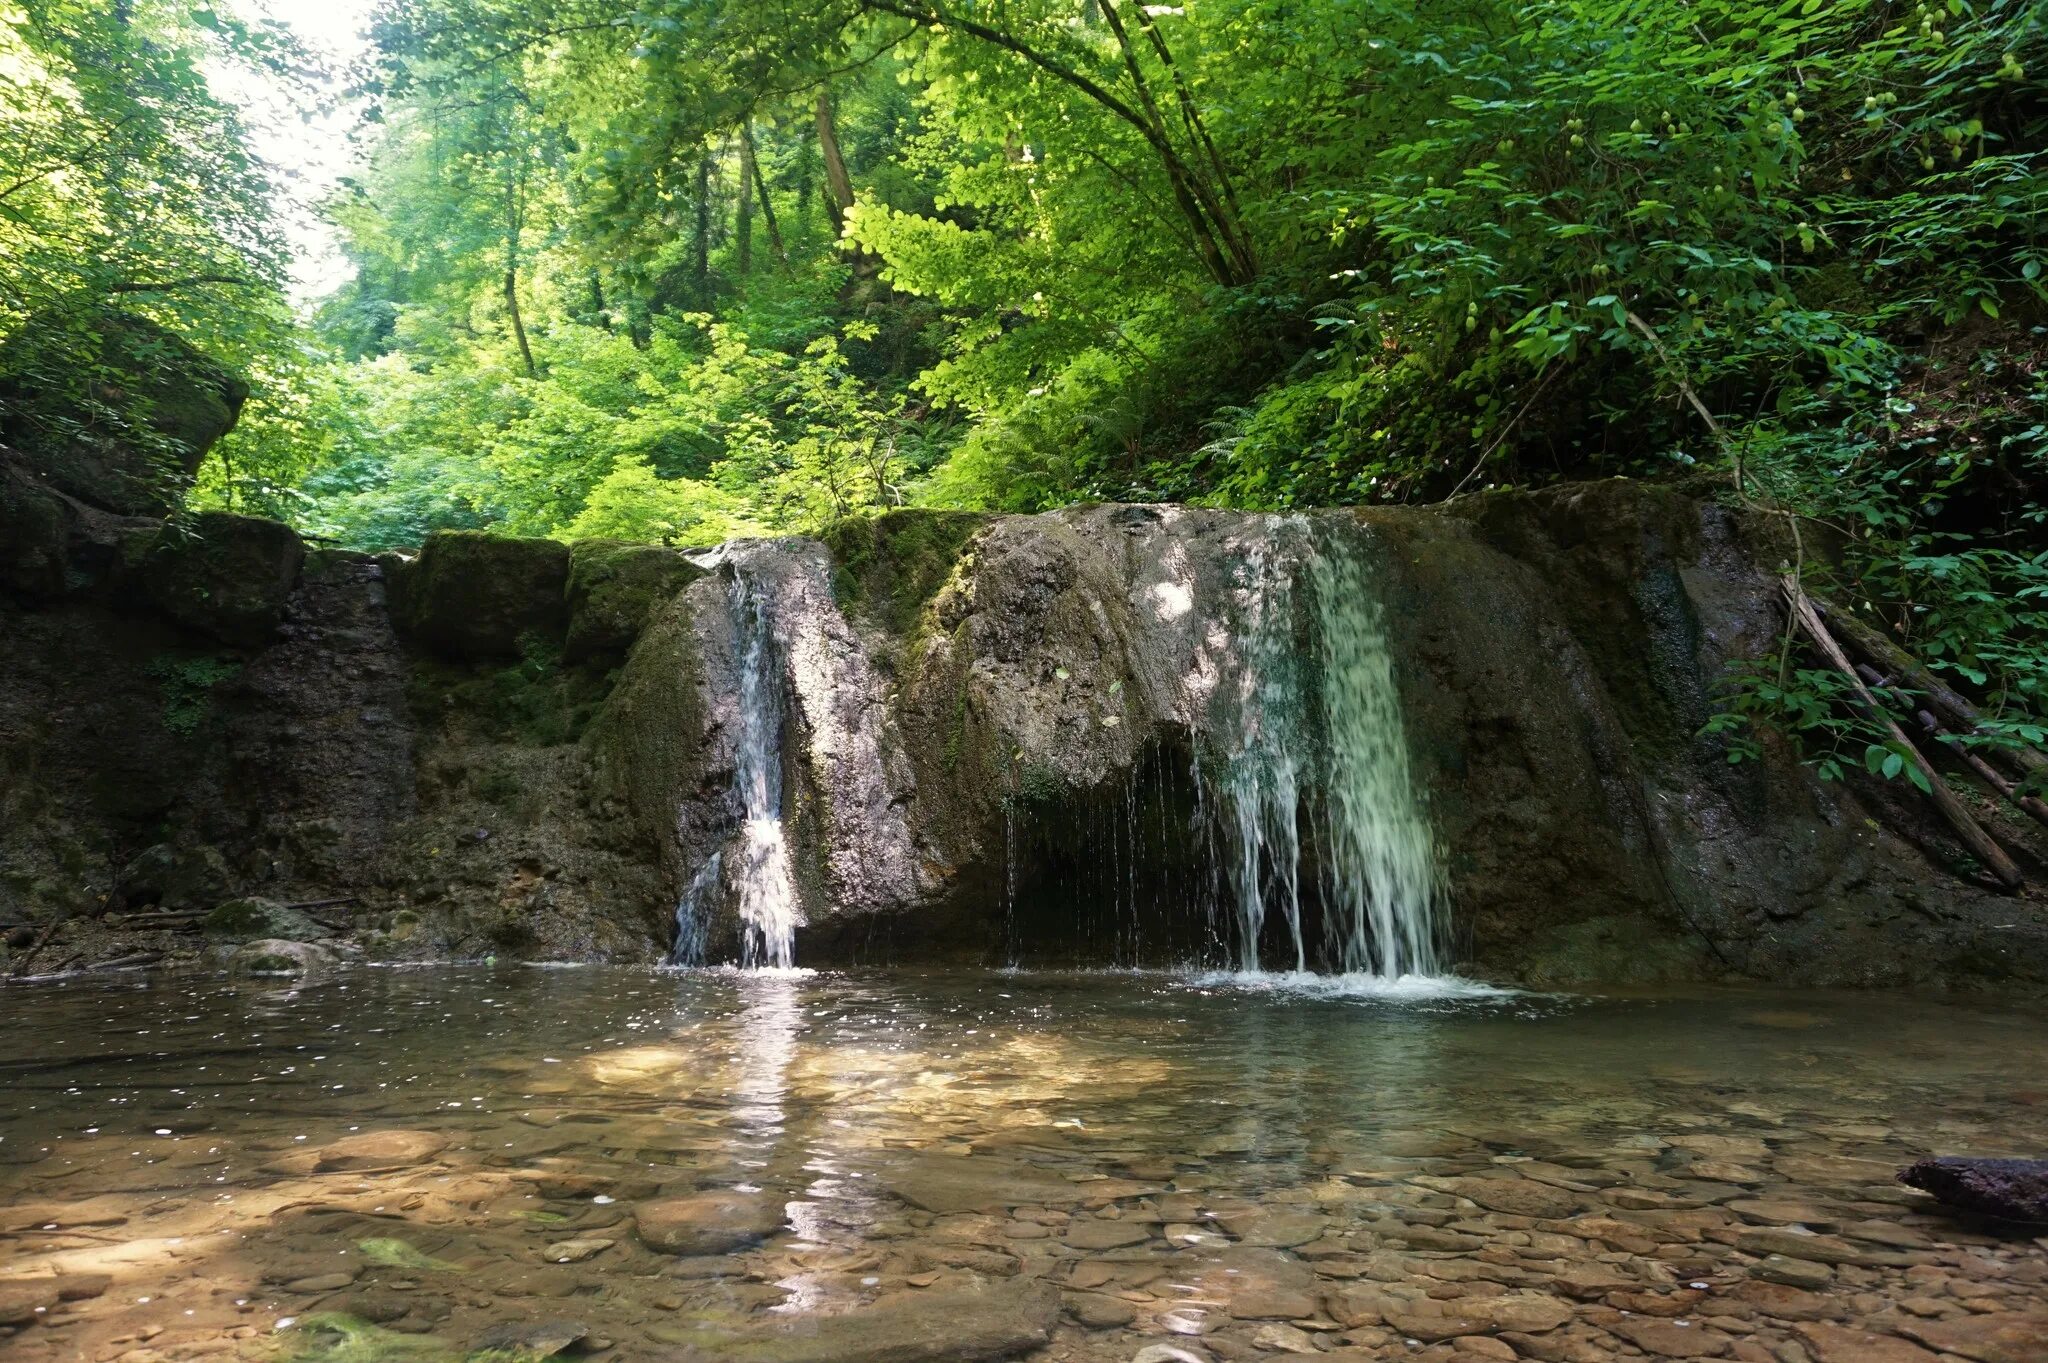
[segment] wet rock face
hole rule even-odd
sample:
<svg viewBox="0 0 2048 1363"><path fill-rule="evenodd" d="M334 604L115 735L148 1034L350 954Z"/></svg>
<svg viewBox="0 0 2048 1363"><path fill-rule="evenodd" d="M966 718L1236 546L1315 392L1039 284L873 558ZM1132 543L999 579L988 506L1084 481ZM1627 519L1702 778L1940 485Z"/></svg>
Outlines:
<svg viewBox="0 0 2048 1363"><path fill-rule="evenodd" d="M1770 646L1772 550L1739 518L1666 489L1617 481L1419 509L1270 516L1176 507L1098 506L1006 519L903 511L815 540L741 542L700 563L650 547L436 535L416 561L304 550L290 532L263 522L201 517L190 541L85 504L0 457L0 596L0 627L24 663L0 675L0 809L14 816L0 912L10 922L123 907L120 870L151 846L218 864L191 911L252 894L283 903L355 896L353 931L391 953L658 959L673 946L677 902L698 899L710 958L731 959L740 938L735 848L750 815L739 759L747 734L769 738L802 962L887 958L985 962L1025 941L1047 959L1100 963L1110 947L1155 962L1203 948L1219 862L1217 768L1259 701L1253 641L1313 668L1319 557L1341 542L1382 617L1409 761L1434 840L1449 931L1447 964L1539 984L1741 976L1823 983L1922 983L2048 976L2048 923L2033 905L1989 896L1954 871L1954 850L1917 805L1884 790L1819 785L1782 750L1737 767L1701 729L1724 663ZM1311 829L1299 859L1310 912L1323 848ZM767 670L751 717L742 703L750 649Z"/></svg>

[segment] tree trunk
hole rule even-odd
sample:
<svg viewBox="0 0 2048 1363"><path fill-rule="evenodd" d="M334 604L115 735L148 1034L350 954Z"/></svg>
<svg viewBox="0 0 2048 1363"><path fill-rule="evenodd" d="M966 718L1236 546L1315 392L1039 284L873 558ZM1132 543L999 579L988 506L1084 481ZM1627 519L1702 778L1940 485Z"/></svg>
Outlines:
<svg viewBox="0 0 2048 1363"><path fill-rule="evenodd" d="M508 265L504 281L504 294L511 323L527 376L531 378L537 377L537 370L522 318L517 296L517 273L516 264Z"/></svg>
<svg viewBox="0 0 2048 1363"><path fill-rule="evenodd" d="M736 243L736 269L742 280L750 275L752 267L753 199L750 160L743 141L741 153L740 181L736 198L734 228Z"/></svg>
<svg viewBox="0 0 2048 1363"><path fill-rule="evenodd" d="M696 202L693 247L693 273L699 306L708 308L712 300L709 273L709 243L712 213L710 200L712 164L710 156L700 157L696 177Z"/></svg>
<svg viewBox="0 0 2048 1363"><path fill-rule="evenodd" d="M743 197L750 192L757 193L761 212L771 247L781 265L787 267L788 253L782 237L767 185L761 173L750 126L743 125L741 133L742 179L741 193Z"/></svg>
<svg viewBox="0 0 2048 1363"><path fill-rule="evenodd" d="M815 114L819 145L824 161L829 199L833 207L835 235L843 232L846 217L854 205L854 193L836 134L833 108L829 94L821 90L817 96Z"/></svg>

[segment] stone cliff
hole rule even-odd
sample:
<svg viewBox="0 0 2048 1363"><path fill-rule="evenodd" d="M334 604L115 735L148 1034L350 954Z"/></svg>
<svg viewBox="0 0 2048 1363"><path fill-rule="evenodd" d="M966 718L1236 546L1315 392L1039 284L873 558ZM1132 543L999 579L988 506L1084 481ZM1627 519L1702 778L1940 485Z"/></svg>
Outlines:
<svg viewBox="0 0 2048 1363"><path fill-rule="evenodd" d="M659 960L675 949L679 901L706 959L735 958L743 879L785 873L798 911L797 960L1123 962L1232 959L1231 876L1273 874L1272 858L1233 870L1216 834L1250 710L1279 684L1253 661L1305 656L1330 597L1365 594L1391 660L1408 763L1435 846L1448 964L1498 978L1545 984L1737 977L1826 984L1960 984L2048 980L2048 918L2033 900L1997 895L1906 787L1821 783L1782 750L1738 765L1702 730L1724 662L1764 650L1781 624L1770 593L1778 546L1742 517L1664 487L1620 481L1470 499L1444 508L1320 512L1295 519L1158 506L1095 506L1007 519L905 511L842 527L829 541L753 541L695 557L659 548L438 535L414 558L311 549L281 525L216 514L162 521L87 504L13 457L0 458L0 930L41 969L130 955L179 960L239 938L321 934L376 956ZM1328 823L1310 818L1287 878L1311 965L1338 936L1328 867L1344 855ZM2022 828L2000 824L2037 879L2044 867ZM757 836L767 801L776 817L771 859Z"/></svg>

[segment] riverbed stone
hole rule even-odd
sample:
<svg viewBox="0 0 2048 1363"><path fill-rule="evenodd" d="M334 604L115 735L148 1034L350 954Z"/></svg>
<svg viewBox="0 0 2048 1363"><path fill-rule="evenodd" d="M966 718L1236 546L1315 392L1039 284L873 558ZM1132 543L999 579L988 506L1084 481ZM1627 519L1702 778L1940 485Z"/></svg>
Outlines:
<svg viewBox="0 0 2048 1363"><path fill-rule="evenodd" d="M1493 1179L1471 1178L1449 1181L1448 1190L1489 1210L1511 1215L1548 1219L1567 1218L1581 1206L1581 1197L1569 1191L1526 1179Z"/></svg>
<svg viewBox="0 0 2048 1363"><path fill-rule="evenodd" d="M1943 1320L1897 1322L1895 1330L1937 1352L1967 1358L1976 1363L2040 1363L2048 1358L2048 1312L2033 1311L2025 1313L1999 1313L1961 1316Z"/></svg>
<svg viewBox="0 0 2048 1363"><path fill-rule="evenodd" d="M715 1190L639 1203L634 1210L636 1235L648 1248L669 1254L696 1256L724 1254L751 1246L771 1236L787 1224L783 1200L763 1193L745 1193L734 1190Z"/></svg>
<svg viewBox="0 0 2048 1363"><path fill-rule="evenodd" d="M1105 1251L1142 1244L1151 1239L1153 1226L1141 1222L1076 1216L1068 1225L1063 1238L1068 1247L1089 1252Z"/></svg>
<svg viewBox="0 0 2048 1363"><path fill-rule="evenodd" d="M350 1134L319 1148L316 1169L321 1172L369 1172L391 1170L424 1163L439 1155L449 1144L448 1138L440 1133L413 1129L383 1129Z"/></svg>
<svg viewBox="0 0 2048 1363"><path fill-rule="evenodd" d="M1068 1205L1079 1197L1076 1185L1027 1166L989 1157L931 1155L918 1159L897 1173L883 1176L886 1187L912 1206L938 1214L999 1211L1022 1205Z"/></svg>
<svg viewBox="0 0 2048 1363"><path fill-rule="evenodd" d="M583 1322L563 1319L529 1323L507 1322L489 1328L476 1338L476 1352L503 1352L526 1358L547 1358L560 1354L585 1341L590 1330Z"/></svg>
<svg viewBox="0 0 2048 1363"><path fill-rule="evenodd" d="M1796 1324L1795 1332L1818 1363L1937 1363L1937 1356L1916 1344L1894 1335L1873 1330L1822 1322Z"/></svg>
<svg viewBox="0 0 2048 1363"><path fill-rule="evenodd" d="M763 1319L742 1326L707 1322L698 1329L685 1329L670 1337L681 1352L665 1355L675 1363L968 1363L1011 1356L1044 1345L1049 1339L1061 1308L1058 1289L1043 1280L1017 1279L955 1291L913 1291L889 1295L870 1305L842 1314Z"/></svg>
<svg viewBox="0 0 2048 1363"><path fill-rule="evenodd" d="M1425 1299L1389 1305L1382 1313L1387 1323L1403 1334L1429 1342L1467 1335L1493 1334L1504 1330L1535 1335L1559 1328L1573 1317L1570 1305L1544 1293L1512 1292L1500 1296L1463 1298L1442 1302Z"/></svg>
<svg viewBox="0 0 2048 1363"><path fill-rule="evenodd" d="M1079 1323L1092 1328L1114 1328L1130 1324L1135 1319L1136 1309L1132 1304L1119 1298L1092 1292L1070 1292L1062 1296L1064 1310Z"/></svg>
<svg viewBox="0 0 2048 1363"><path fill-rule="evenodd" d="M582 1262L595 1257L615 1245L614 1239L594 1238L573 1238L548 1244L540 1256L547 1262L564 1264Z"/></svg>

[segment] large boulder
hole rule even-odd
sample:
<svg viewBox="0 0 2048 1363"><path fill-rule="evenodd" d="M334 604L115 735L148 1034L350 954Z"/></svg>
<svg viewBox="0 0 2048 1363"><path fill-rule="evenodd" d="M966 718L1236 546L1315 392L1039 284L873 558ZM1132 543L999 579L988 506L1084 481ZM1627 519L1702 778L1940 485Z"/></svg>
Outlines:
<svg viewBox="0 0 2048 1363"><path fill-rule="evenodd" d="M1897 1176L1901 1182L1930 1193L1938 1200L1953 1207L2001 1219L2033 1223L2048 1223L2048 1160L1954 1157L1929 1157L1907 1167Z"/></svg>
<svg viewBox="0 0 2048 1363"><path fill-rule="evenodd" d="M150 598L174 620L228 645L253 647L268 642L276 633L305 561L305 544L289 526L273 521L209 511L166 526L145 561L143 579Z"/></svg>
<svg viewBox="0 0 2048 1363"><path fill-rule="evenodd" d="M400 632L434 653L456 660L512 658L535 646L550 649L561 647L568 616L566 596L570 563L569 546L553 540L512 538L471 531L443 531L430 536L417 559L394 576L389 593L393 618Z"/></svg>
<svg viewBox="0 0 2048 1363"><path fill-rule="evenodd" d="M570 662L599 657L622 658L636 641L654 613L703 571L673 549L612 541L584 541L571 547L566 604L569 618L563 656Z"/></svg>
<svg viewBox="0 0 2048 1363"><path fill-rule="evenodd" d="M17 452L0 445L0 590L31 601L49 601L89 589L104 581L129 558L132 547L150 539L158 529L155 520L123 517L87 504L57 489Z"/></svg>
<svg viewBox="0 0 2048 1363"><path fill-rule="evenodd" d="M245 382L177 335L132 313L103 309L38 315L0 346L0 439L14 446L49 484L74 498L122 515L161 515L179 501L208 449L234 426L249 390Z"/></svg>

